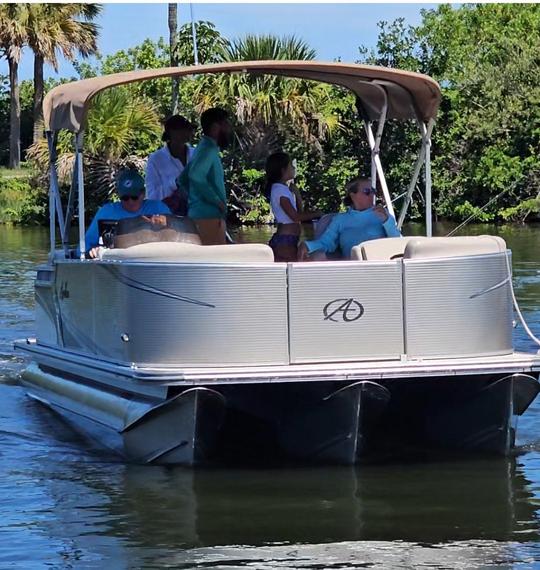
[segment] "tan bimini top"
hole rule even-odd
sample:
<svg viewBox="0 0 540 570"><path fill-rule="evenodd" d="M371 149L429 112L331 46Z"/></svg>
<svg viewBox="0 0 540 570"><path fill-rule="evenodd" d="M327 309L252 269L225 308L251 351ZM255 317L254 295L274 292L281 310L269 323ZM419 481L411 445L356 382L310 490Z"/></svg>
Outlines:
<svg viewBox="0 0 540 570"><path fill-rule="evenodd" d="M87 79L57 86L46 95L43 105L45 125L47 131L65 129L75 132L83 130L92 98L105 89L130 83L158 78L190 76L190 75L233 72L277 75L338 85L347 88L359 97L370 119L378 119L387 97L388 101L387 118L404 120L418 118L425 122L435 117L441 98L440 88L437 82L428 76L417 73L373 66L337 63L324 63L312 61L250 61L186 67L174 67L126 72Z"/></svg>

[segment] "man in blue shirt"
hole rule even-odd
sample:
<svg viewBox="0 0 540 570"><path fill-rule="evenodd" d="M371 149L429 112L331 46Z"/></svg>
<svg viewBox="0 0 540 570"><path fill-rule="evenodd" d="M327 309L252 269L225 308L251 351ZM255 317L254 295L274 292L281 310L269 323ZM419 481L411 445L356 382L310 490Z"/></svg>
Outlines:
<svg viewBox="0 0 540 570"><path fill-rule="evenodd" d="M219 108L211 108L201 114L201 124L203 135L195 150L193 157L178 179L178 185L188 192L188 216L195 222L203 245L212 245L225 244L227 201L224 179L224 173L220 155L220 151L229 145L232 135L232 127L226 111Z"/></svg>
<svg viewBox="0 0 540 570"><path fill-rule="evenodd" d="M401 235L394 218L390 216L384 207L374 205L376 190L372 188L370 179L359 178L347 183L346 190L345 204L349 207L346 213L340 213L335 216L319 239L306 241L299 245L299 261L305 261L312 253L317 252L331 253L339 248L344 258L350 259L352 248L365 241L387 237L400 237Z"/></svg>
<svg viewBox="0 0 540 570"><path fill-rule="evenodd" d="M143 177L135 170L124 170L119 175L117 182L117 192L121 201L115 202L110 202L101 207L96 214L85 235L86 248L91 258L99 257L99 220L118 220L143 216L150 216L149 222L160 223L159 215L171 214L169 209L162 201L145 199L145 185Z"/></svg>

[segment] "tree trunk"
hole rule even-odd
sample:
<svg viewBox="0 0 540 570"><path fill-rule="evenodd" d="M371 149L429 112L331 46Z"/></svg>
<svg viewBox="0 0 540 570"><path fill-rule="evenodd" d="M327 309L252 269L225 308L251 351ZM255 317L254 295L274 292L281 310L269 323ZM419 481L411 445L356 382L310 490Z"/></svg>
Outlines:
<svg viewBox="0 0 540 570"><path fill-rule="evenodd" d="M20 134L21 120L20 97L18 79L18 61L8 56L10 89L10 145L9 168L14 169L20 167Z"/></svg>
<svg viewBox="0 0 540 570"><path fill-rule="evenodd" d="M170 66L174 67L178 66L178 60L176 52L177 38L177 20L178 8L176 3L169 3L168 6L169 45L170 49ZM179 83L177 77L172 77L172 86L171 109L174 115L178 109L178 87Z"/></svg>
<svg viewBox="0 0 540 570"><path fill-rule="evenodd" d="M33 113L34 124L33 129L33 142L37 142L43 135L43 104L44 84L43 71L44 63L43 58L40 54L35 54L34 61L34 90Z"/></svg>

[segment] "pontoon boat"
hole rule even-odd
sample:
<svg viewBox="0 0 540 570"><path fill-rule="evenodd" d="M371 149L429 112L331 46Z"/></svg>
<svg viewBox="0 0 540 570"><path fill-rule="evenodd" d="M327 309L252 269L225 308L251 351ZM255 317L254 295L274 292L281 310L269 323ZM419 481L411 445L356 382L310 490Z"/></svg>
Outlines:
<svg viewBox="0 0 540 570"><path fill-rule="evenodd" d="M267 461L353 464L364 458L416 449L510 453L515 437L515 418L526 410L539 391L540 356L515 351L512 342L513 311L510 254L503 239L491 236L432 238L430 138L441 96L438 84L426 75L386 68L334 63L283 61L256 61L114 74L57 86L46 95L44 111L50 155L50 255L47 263L36 270L36 337L15 345L33 360L21 378L27 393L132 462L193 465L210 463ZM83 175L83 137L92 97L106 89L143 80L219 73L271 74L339 85L355 94L371 150L372 182L378 180L389 212L395 214L378 152L386 120L416 121L422 143L398 220L401 227L422 171L425 184L426 236L380 239L356 245L349 261L275 263L272 250L264 244L201 245L188 220L171 220L166 234L153 228L122 227L100 260L85 260L85 193ZM56 168L58 132L64 128L74 133L76 156L72 188L65 211L61 202ZM80 259L71 258L68 232L77 205ZM62 247L56 250L58 225Z"/></svg>

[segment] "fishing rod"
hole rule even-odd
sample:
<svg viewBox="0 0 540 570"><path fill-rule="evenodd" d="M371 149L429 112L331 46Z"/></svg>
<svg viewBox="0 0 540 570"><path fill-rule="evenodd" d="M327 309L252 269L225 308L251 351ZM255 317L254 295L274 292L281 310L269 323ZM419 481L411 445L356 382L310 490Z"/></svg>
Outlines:
<svg viewBox="0 0 540 570"><path fill-rule="evenodd" d="M445 237L450 237L458 231L481 213L491 204L501 197L504 194L510 190L515 188L518 182L508 186L498 194L492 198L482 207L469 216L466 220L459 225L446 235Z"/></svg>

